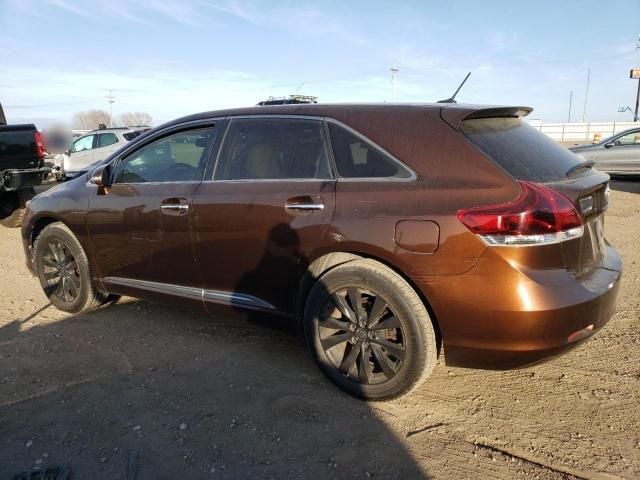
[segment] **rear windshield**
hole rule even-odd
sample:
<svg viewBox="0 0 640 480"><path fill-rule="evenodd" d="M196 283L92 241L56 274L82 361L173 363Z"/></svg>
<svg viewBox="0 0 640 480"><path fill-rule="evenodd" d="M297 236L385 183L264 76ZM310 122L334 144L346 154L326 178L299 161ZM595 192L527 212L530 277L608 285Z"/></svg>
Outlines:
<svg viewBox="0 0 640 480"><path fill-rule="evenodd" d="M461 130L474 144L490 158L518 180L541 182L547 182L564 179L568 170L582 161L567 149L558 144L542 133L517 118L482 118L466 120L462 123Z"/></svg>

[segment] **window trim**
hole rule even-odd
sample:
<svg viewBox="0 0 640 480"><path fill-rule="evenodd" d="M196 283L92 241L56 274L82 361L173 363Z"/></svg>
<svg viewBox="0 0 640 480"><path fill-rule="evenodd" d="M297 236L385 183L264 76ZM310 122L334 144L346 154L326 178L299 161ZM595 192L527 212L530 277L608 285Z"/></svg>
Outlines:
<svg viewBox="0 0 640 480"><path fill-rule="evenodd" d="M326 117L325 119L328 138L331 149L331 156L333 160L336 177L340 182L377 182L381 181L404 182L413 182L417 180L417 175L415 171L381 146L353 128L333 118ZM398 165L410 173L410 177L344 177L339 174L335 158L335 154L333 150L333 145L328 126L330 122L346 130L350 133L364 141L376 149Z"/></svg>
<svg viewBox="0 0 640 480"><path fill-rule="evenodd" d="M324 123L325 118L320 116L298 115L260 114L247 114L247 115L228 116L225 129L217 149L217 153L215 158L211 175L206 178L203 182L230 183L268 183L309 182L317 183L320 182L333 182L337 180L330 139ZM230 127L234 120L244 120L246 119L281 119L310 120L319 122L321 128L327 154L327 159L329 170L329 177L323 178L276 178L254 179L216 179L215 176L220 163L220 159L227 137Z"/></svg>
<svg viewBox="0 0 640 480"><path fill-rule="evenodd" d="M128 148L126 148L110 162L109 180L112 185L116 185L115 180L115 176L121 163L141 149L157 141L182 132L194 130L201 130L209 128L214 128L221 123L222 118L218 117L214 119L209 119L196 121L172 126L165 128L146 138L140 144L132 145ZM178 181L128 182L117 183L117 185L157 185L171 183L201 183L204 179L207 171L211 162L212 151L215 146L219 148L218 141L220 133L216 132L214 138L204 150L204 154L206 159L201 179ZM129 145L132 141L124 145Z"/></svg>

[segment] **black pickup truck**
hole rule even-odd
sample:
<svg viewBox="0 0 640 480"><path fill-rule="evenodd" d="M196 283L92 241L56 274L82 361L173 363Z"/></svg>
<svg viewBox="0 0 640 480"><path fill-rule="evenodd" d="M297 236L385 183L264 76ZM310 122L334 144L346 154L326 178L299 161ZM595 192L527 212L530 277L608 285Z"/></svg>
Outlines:
<svg viewBox="0 0 640 480"><path fill-rule="evenodd" d="M34 124L25 124L7 125L2 107L0 104L0 224L9 227L20 227L26 207L26 203L35 195L33 187L41 184L43 180L51 170L44 166L44 156L45 152L40 134Z"/></svg>

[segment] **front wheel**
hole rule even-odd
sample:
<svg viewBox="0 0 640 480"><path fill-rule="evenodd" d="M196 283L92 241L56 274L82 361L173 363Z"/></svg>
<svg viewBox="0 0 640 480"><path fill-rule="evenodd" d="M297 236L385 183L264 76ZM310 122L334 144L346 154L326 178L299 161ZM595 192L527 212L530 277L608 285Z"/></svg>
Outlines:
<svg viewBox="0 0 640 480"><path fill-rule="evenodd" d="M307 343L316 362L331 381L350 394L369 399L381 399L394 397L404 394L424 382L433 369L437 361L436 337L433 325L422 300L403 278L387 267L375 261L363 259L345 263L331 270L320 278L311 290L305 306L304 326Z"/></svg>
<svg viewBox="0 0 640 480"><path fill-rule="evenodd" d="M101 293L95 289L90 272L88 259L81 245L74 235L64 224L57 222L45 227L34 242L34 256L35 268L43 290L53 305L59 309L67 312L76 313L89 310L111 300L109 296Z"/></svg>

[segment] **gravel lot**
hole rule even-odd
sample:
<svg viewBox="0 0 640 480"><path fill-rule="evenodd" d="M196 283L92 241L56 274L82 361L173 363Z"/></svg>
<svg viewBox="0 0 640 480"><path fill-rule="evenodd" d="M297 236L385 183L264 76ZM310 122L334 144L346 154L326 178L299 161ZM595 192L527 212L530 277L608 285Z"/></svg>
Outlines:
<svg viewBox="0 0 640 480"><path fill-rule="evenodd" d="M18 230L0 229L0 480L36 465L70 464L77 479L125 479L131 456L139 456L137 479L264 478L485 478L508 479L513 477L611 479L640 477L640 182L614 182L606 226L608 240L620 250L626 264L616 315L602 332L583 346L551 362L526 369L503 372L452 369L440 364L427 384L409 396L393 402L366 403L343 395L320 374L293 333L266 316L259 324L226 309L211 318L129 298L90 314L71 316L57 311L46 302L37 282L25 269Z"/></svg>

